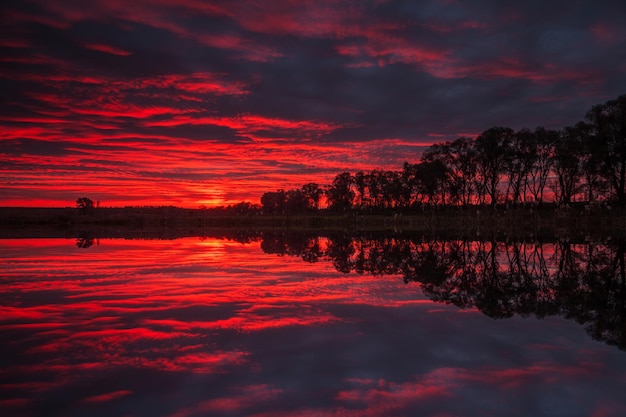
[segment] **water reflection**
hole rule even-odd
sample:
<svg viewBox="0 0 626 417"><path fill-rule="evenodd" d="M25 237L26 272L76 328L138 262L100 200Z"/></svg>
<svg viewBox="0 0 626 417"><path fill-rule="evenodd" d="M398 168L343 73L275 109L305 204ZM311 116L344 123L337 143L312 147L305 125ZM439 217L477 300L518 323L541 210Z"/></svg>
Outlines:
<svg viewBox="0 0 626 417"><path fill-rule="evenodd" d="M133 415L181 417L211 415L244 416L443 416L523 415L620 416L626 412L622 386L626 380L626 354L610 345L593 341L574 320L600 330L598 338L623 348L623 333L608 325L623 325L623 243L593 245L561 241L543 243L441 242L415 238L324 236L242 232L236 235L168 240L100 240L82 235L79 246L74 239L0 240L0 333L1 338L0 407L8 416ZM480 311L499 317L508 320L492 320Z"/></svg>
<svg viewBox="0 0 626 417"><path fill-rule="evenodd" d="M332 236L326 248L320 250L319 237L282 233L272 233L263 237L262 247L265 252L298 256L309 263L327 257L338 271L346 273L353 272L380 275L402 275L405 282L418 282L426 295L434 301L449 303L462 308L475 307L488 316L494 318L507 318L517 314L523 317L531 315L541 318L551 315L559 315L583 324L593 338L626 349L626 281L625 277L626 241L621 240L598 243L574 243L567 239L547 243L538 241L526 242L469 241L463 240L449 241L427 240L420 238L369 237L353 238L346 236Z"/></svg>

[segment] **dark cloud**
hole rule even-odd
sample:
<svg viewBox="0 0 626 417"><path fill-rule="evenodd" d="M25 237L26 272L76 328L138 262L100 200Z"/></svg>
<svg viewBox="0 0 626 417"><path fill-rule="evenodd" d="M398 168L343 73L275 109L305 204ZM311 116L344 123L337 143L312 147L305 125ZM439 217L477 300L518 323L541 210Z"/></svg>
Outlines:
<svg viewBox="0 0 626 417"><path fill-rule="evenodd" d="M15 156L37 155L40 156L55 156L66 155L71 144L70 142L62 141L54 142L22 138L20 139L12 139L0 141L0 154Z"/></svg>

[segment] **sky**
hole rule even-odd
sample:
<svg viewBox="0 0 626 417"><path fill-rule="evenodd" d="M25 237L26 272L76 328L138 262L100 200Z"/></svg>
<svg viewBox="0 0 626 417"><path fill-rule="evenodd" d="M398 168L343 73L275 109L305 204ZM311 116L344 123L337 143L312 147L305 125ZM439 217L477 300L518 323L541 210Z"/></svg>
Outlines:
<svg viewBox="0 0 626 417"><path fill-rule="evenodd" d="M7 1L0 6L0 206L72 206L77 197L89 197L103 206L166 205L190 207L226 205L248 200L257 204L263 192L300 187L309 181L327 185L338 172L379 169L400 169L403 162L418 162L421 152L432 143L477 135L491 126L560 128L580 122L590 107L626 93L626 7L622 1L568 1L426 0L319 0L229 1L177 0Z"/></svg>

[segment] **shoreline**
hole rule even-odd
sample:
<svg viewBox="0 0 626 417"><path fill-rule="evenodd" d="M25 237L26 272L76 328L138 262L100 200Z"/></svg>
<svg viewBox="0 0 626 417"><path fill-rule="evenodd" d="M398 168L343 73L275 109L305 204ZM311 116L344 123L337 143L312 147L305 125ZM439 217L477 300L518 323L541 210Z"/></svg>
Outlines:
<svg viewBox="0 0 626 417"><path fill-rule="evenodd" d="M447 207L436 210L392 211L374 214L367 214L355 211L344 214L338 214L325 211L293 215L233 214L217 213L211 210L168 207L148 208L95 208L85 212L77 208L26 208L0 207L0 238L41 237L77 237L86 233L98 237L121 237L172 238L190 236L210 236L223 234L275 232L338 233L356 235L372 233L391 235L414 235L419 234L452 238L487 239L491 238L523 240L552 237L568 237L578 240L601 240L626 237L626 210L596 206L591 209L583 207L564 209L552 207L535 209L523 208L494 209L490 207L454 208Z"/></svg>

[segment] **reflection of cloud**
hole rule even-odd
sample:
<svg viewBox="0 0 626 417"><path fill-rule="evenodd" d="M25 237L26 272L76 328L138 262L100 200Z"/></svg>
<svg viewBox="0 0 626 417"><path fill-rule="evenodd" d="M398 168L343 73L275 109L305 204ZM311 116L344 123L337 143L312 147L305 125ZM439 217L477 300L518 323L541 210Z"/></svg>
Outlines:
<svg viewBox="0 0 626 417"><path fill-rule="evenodd" d="M368 381L348 391L342 391L337 394L337 400L341 403L349 403L353 402L362 404L363 412L353 412L355 416L360 415L388 415L400 412L407 409L411 403L415 404L424 401L443 401L453 396L451 391L454 387L454 382L442 377L440 369L427 376L418 382L412 382L396 383L382 379L377 381ZM330 415L341 415L339 411ZM344 408L341 412L348 412Z"/></svg>
<svg viewBox="0 0 626 417"><path fill-rule="evenodd" d="M263 254L258 241L245 246L229 240L189 238L171 241L105 240L87 250L76 248L73 240L0 240L2 283L0 290L0 330L7 343L3 344L3 389L16 399L0 403L10 410L50 410L53 403L60 414L80 414L96 407L106 414L116 414L113 410L152 409L152 415L188 417L212 414L272 416L479 415L514 410L520 415L545 415L555 407L566 413L617 417L624 409L622 385L626 363L622 353L589 340L577 324L559 320L491 320L480 314L466 314L452 306L437 303L438 314L431 314L434 305L414 284L404 284L400 276L375 276L338 273L329 262L306 263L296 258Z"/></svg>

